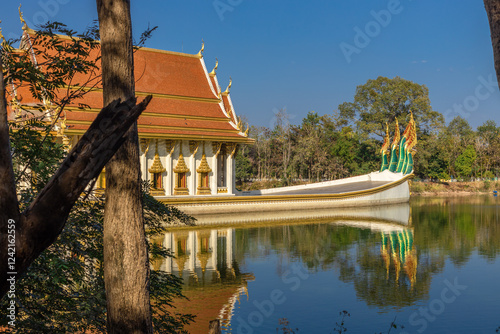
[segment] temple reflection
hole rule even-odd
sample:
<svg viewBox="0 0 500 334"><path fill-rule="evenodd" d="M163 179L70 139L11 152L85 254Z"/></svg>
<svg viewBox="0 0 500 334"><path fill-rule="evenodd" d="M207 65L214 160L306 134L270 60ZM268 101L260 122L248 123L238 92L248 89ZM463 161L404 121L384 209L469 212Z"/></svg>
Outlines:
<svg viewBox="0 0 500 334"><path fill-rule="evenodd" d="M235 249L235 228L225 228L224 229L200 230L181 230L166 233L162 240L154 240L161 243L166 249L170 250L173 256L158 261L153 264L154 270L161 270L181 277L184 282L183 294L190 299L176 301L176 311L195 314L197 318L195 323L188 327L190 333L207 332L209 320L221 319L222 328L229 329L234 309L241 301L249 298L247 282L255 280L253 274L240 272L238 262L234 259Z"/></svg>
<svg viewBox="0 0 500 334"><path fill-rule="evenodd" d="M181 278L184 283L183 292L191 301L176 300L177 312L197 314L196 323L188 329L191 333L206 332L210 320L220 319L226 332L231 332L231 319L243 303L251 302L252 295L247 283L257 280L255 287L266 283L259 281L262 272L242 273L240 266L246 267L246 263L274 255L282 268L276 268L278 275L288 269L292 261L301 263L311 273L319 271L337 271L339 281L352 284L358 298L368 305L377 307L382 311L393 308L401 308L414 303L428 295L431 276L437 269L435 261L425 254L419 254L414 244L414 228L411 221L409 207L399 205L386 209L382 218L378 211L370 217L360 217L360 212L356 212L357 216L344 215L338 218L329 218L278 223L262 223L251 226L205 229L176 229L153 241L172 251L173 256L157 261L153 264L154 269L171 273Z"/></svg>

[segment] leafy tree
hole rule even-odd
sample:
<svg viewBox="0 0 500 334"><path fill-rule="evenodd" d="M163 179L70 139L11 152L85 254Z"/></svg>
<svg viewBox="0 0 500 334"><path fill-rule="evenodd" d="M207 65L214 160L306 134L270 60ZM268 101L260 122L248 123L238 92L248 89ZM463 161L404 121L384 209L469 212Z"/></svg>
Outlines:
<svg viewBox="0 0 500 334"><path fill-rule="evenodd" d="M455 167L457 171L461 177L470 177L472 173L472 168L477 156L473 146L469 144L466 148L457 158L455 162Z"/></svg>
<svg viewBox="0 0 500 334"><path fill-rule="evenodd" d="M436 130L444 121L443 116L439 113L432 110L427 87L398 77L391 79L384 77L379 77L374 80L368 80L366 84L357 87L353 102L345 102L338 106L340 119L346 124L352 124L359 132L365 136L377 135L382 139L385 135L385 122L393 123L397 117L400 124L401 132L406 126L408 120L407 115L412 111L416 121L417 121L419 132L430 133Z"/></svg>

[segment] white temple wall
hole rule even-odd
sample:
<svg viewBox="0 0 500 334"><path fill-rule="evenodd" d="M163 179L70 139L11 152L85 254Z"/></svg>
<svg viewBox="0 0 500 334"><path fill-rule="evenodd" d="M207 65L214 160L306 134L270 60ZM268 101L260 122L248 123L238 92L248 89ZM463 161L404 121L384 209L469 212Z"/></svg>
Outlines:
<svg viewBox="0 0 500 334"><path fill-rule="evenodd" d="M172 149L167 150L167 145L165 139L158 139L158 152L162 166L167 170L162 175L162 184L165 191L165 196L173 196L174 192L176 173L172 172L179 162L179 157L182 149L184 160L190 171L186 175L186 184L189 191L189 196L196 196L199 181L197 170L201 162L204 150L208 164L212 170L209 174L209 183L211 195L231 195L236 192L235 185L235 162L234 157L227 151L226 158L225 171L221 171L217 170L217 159L211 141L205 141L203 150L203 142L198 142L198 148L191 153L193 148L188 140L177 140ZM145 154L142 150L141 146L140 159L142 180L152 182L152 177L149 169L153 164L156 151L156 139L150 139ZM226 181L227 193L218 193L217 180L218 174L224 172L226 175Z"/></svg>

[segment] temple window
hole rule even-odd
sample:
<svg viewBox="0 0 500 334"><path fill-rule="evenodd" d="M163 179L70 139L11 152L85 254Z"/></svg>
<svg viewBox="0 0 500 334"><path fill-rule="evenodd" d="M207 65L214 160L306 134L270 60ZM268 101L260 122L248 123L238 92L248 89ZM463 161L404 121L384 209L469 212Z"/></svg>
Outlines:
<svg viewBox="0 0 500 334"><path fill-rule="evenodd" d="M174 189L174 195L189 195L189 190L187 187L186 177L186 173L190 171L185 162L182 153L182 151L179 156L179 159L176 166L173 170L177 175L176 179L175 177L176 183Z"/></svg>
<svg viewBox="0 0 500 334"><path fill-rule="evenodd" d="M199 166L197 170L198 174L198 182L197 195L210 195L211 191L209 183L209 173L212 172L212 171L208 164L205 153L203 153L201 161Z"/></svg>
<svg viewBox="0 0 500 334"><path fill-rule="evenodd" d="M163 188L162 180L162 176L166 171L161 162L158 152L158 142L156 142L156 147L154 159L153 163L149 171L151 174L152 184L152 188L150 192L152 196L161 196L165 195L165 191Z"/></svg>

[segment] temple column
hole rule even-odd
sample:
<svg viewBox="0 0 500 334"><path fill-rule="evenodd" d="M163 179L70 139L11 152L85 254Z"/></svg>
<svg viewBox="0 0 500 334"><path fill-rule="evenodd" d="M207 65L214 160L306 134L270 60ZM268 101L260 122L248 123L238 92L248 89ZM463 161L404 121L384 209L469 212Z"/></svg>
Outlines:
<svg viewBox="0 0 500 334"><path fill-rule="evenodd" d="M228 190L228 194L235 194L235 163L234 159L237 149L237 144L235 143L231 143L233 144L228 144L227 149L228 147L228 152L226 160L227 178L226 183Z"/></svg>
<svg viewBox="0 0 500 334"><path fill-rule="evenodd" d="M198 150L199 146L199 142L193 141L189 141L189 147L191 155L191 159L190 157L191 162L190 164L191 176L188 187L189 189L189 194L192 195L196 195L197 191L197 183L196 162L196 154Z"/></svg>
<svg viewBox="0 0 500 334"><path fill-rule="evenodd" d="M222 145L222 143L216 142L212 142L212 166L213 176L211 180L211 189L212 195L217 195L218 193L218 173L221 171L218 171L218 163L217 159L221 149Z"/></svg>
<svg viewBox="0 0 500 334"><path fill-rule="evenodd" d="M175 174L173 171L173 154L175 147L175 141L170 140L166 140L165 142L166 146L166 169L167 171L165 179L165 188L164 186L166 196L171 196L173 192L173 183L174 179L173 179Z"/></svg>
<svg viewBox="0 0 500 334"><path fill-rule="evenodd" d="M188 267L188 268L191 272L195 272L196 266L196 255L197 251L196 250L196 232L194 231L190 231L189 234L187 248L189 252Z"/></svg>
<svg viewBox="0 0 500 334"><path fill-rule="evenodd" d="M233 237L234 229L230 228L232 229L227 229L226 244L226 263L228 268L232 268L233 256Z"/></svg>
<svg viewBox="0 0 500 334"><path fill-rule="evenodd" d="M216 270L217 268L217 242L218 234L217 230L213 229L215 230L211 230L210 234L210 238L209 242L211 253L209 262L211 266L211 269Z"/></svg>
<svg viewBox="0 0 500 334"><path fill-rule="evenodd" d="M147 153L149 150L150 139L146 139L142 138L141 140L140 138L140 148L141 150L140 155L141 153L140 160L140 167L143 181L147 181L149 180L147 163Z"/></svg>
<svg viewBox="0 0 500 334"><path fill-rule="evenodd" d="M174 250L172 249L173 241L173 234L169 232L165 234L163 243L163 247L170 250L173 254ZM162 267L161 265L161 270L170 273L172 273L173 258L171 257L166 257L164 260Z"/></svg>

